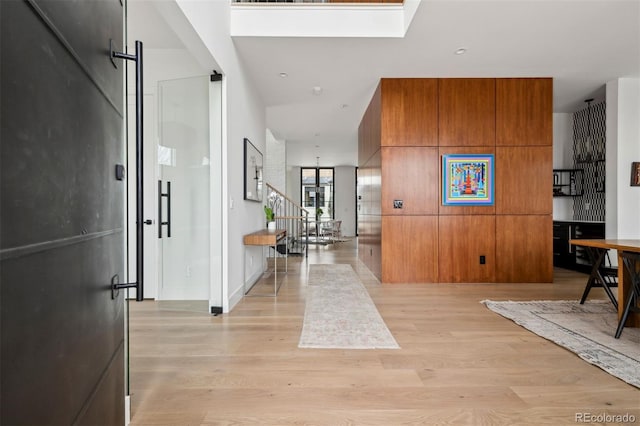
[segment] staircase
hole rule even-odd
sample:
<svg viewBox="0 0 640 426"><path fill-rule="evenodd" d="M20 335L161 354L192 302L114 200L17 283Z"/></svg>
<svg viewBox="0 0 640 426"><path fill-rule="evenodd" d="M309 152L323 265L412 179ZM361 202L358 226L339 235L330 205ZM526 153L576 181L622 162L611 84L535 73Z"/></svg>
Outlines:
<svg viewBox="0 0 640 426"><path fill-rule="evenodd" d="M301 255L308 256L308 212L302 207L268 183L266 183L267 193L267 205L273 209L277 229L284 229L288 232L284 244L280 244L277 249L280 254Z"/></svg>

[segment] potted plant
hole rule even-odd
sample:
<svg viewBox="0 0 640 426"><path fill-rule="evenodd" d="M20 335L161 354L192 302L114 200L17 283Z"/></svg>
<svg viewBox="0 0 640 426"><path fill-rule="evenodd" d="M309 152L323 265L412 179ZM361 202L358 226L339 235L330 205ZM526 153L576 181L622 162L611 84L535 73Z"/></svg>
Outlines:
<svg viewBox="0 0 640 426"><path fill-rule="evenodd" d="M319 207L316 210L316 219L319 220L320 220L321 217L323 213L323 209Z"/></svg>
<svg viewBox="0 0 640 426"><path fill-rule="evenodd" d="M275 216L274 212L272 208L266 205L264 207L264 211L266 216L267 224L267 229L270 230L275 230Z"/></svg>

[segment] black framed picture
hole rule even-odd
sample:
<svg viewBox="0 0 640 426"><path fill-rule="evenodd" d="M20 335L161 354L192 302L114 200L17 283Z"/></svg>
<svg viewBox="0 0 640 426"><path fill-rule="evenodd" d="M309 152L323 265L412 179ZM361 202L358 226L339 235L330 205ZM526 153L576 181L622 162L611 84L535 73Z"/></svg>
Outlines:
<svg viewBox="0 0 640 426"><path fill-rule="evenodd" d="M263 157L261 152L251 143L249 139L244 138L244 200L262 202L263 182Z"/></svg>

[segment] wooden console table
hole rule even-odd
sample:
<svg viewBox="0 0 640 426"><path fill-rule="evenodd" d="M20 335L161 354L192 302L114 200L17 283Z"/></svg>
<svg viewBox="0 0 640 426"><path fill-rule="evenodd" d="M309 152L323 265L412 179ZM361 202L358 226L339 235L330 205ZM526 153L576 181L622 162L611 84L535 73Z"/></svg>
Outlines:
<svg viewBox="0 0 640 426"><path fill-rule="evenodd" d="M244 245L264 246L273 247L275 252L274 259L274 292L273 296L276 296L280 286L277 283L277 247L278 243L286 238L286 230L282 229L279 229L271 231L265 229L263 230L257 231L250 234L244 235L243 239ZM285 272L288 272L288 256L285 249ZM245 287L245 296L250 291L253 286L247 290Z"/></svg>
<svg viewBox="0 0 640 426"><path fill-rule="evenodd" d="M595 260L596 264L593 265L592 273L589 280L595 280L597 272L601 265L596 263L599 260L601 264L603 259L599 251L605 251L610 249L614 249L618 251L618 296L617 300L618 314L620 320L625 305L629 296L629 291L631 287L630 278L630 272L624 266L620 252L631 252L640 253L640 240L634 239L570 239L570 244L587 247L596 253L592 256ZM640 315L630 314L626 324L629 327L640 327Z"/></svg>

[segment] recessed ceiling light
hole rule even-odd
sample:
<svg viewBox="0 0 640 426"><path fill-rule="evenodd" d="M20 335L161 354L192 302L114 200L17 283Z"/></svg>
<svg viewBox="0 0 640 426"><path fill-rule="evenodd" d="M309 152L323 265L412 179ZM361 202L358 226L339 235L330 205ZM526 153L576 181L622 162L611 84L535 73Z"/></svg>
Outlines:
<svg viewBox="0 0 640 426"><path fill-rule="evenodd" d="M312 89L312 93L317 96L321 94L323 90L322 87L318 86L314 86Z"/></svg>
<svg viewBox="0 0 640 426"><path fill-rule="evenodd" d="M285 78L289 76L288 75L286 72L283 72L279 73L279 75L281 78Z"/></svg>
<svg viewBox="0 0 640 426"><path fill-rule="evenodd" d="M465 48L459 48L453 52L457 55L462 55L466 53L467 51L467 49Z"/></svg>

